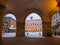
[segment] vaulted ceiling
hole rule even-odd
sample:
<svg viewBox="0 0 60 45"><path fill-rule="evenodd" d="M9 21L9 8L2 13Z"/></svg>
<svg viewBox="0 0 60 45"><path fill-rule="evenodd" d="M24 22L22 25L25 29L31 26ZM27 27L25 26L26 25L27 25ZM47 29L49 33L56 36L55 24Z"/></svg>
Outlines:
<svg viewBox="0 0 60 45"><path fill-rule="evenodd" d="M48 11L49 11L56 7L56 0L9 0L7 4L6 5L9 10L18 11L16 12L20 13L24 10L30 8L38 8L45 13Z"/></svg>
<svg viewBox="0 0 60 45"><path fill-rule="evenodd" d="M56 0L8 0L8 2L6 0L2 2L4 3L6 1L7 3L4 5L6 6L8 10L10 10L18 15L19 15L25 10L31 8L35 8L39 9L46 15L52 10L55 8L56 8L57 4ZM0 1L0 3L1 3L1 2Z"/></svg>

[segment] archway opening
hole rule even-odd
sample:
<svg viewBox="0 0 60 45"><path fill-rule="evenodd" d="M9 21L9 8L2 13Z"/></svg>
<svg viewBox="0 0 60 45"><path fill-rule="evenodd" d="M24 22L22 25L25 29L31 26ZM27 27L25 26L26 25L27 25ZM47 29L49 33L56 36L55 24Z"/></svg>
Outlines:
<svg viewBox="0 0 60 45"><path fill-rule="evenodd" d="M40 16L39 15L39 14L32 12L34 13L30 13L26 18L25 23L25 36L28 37L42 37L43 33L42 22L42 20Z"/></svg>
<svg viewBox="0 0 60 45"><path fill-rule="evenodd" d="M8 13L10 14L6 14L3 18L3 26L2 33L2 37L15 37L16 35L16 17L12 14Z"/></svg>
<svg viewBox="0 0 60 45"><path fill-rule="evenodd" d="M52 17L52 30L53 36L60 36L60 17L59 13L55 13Z"/></svg>

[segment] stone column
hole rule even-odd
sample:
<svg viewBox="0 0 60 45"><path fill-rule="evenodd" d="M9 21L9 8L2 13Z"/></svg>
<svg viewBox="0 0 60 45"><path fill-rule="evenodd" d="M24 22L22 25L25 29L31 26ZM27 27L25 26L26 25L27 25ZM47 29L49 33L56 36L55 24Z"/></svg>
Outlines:
<svg viewBox="0 0 60 45"><path fill-rule="evenodd" d="M24 36L25 32L24 34L25 30L25 24L23 23L17 23L17 32L16 36Z"/></svg>
<svg viewBox="0 0 60 45"><path fill-rule="evenodd" d="M43 22L43 36L48 37L52 36L52 31L51 26L51 22Z"/></svg>
<svg viewBox="0 0 60 45"><path fill-rule="evenodd" d="M4 5L0 5L0 42L2 39L2 27L3 25L2 26L3 22L3 12L6 7Z"/></svg>

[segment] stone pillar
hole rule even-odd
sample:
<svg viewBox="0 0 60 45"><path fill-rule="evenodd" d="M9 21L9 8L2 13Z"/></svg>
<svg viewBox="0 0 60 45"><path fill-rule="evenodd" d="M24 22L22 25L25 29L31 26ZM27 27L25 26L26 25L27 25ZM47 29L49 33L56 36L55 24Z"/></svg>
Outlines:
<svg viewBox="0 0 60 45"><path fill-rule="evenodd" d="M25 24L23 23L17 23L17 32L16 36L24 36L25 32L24 34L25 30Z"/></svg>
<svg viewBox="0 0 60 45"><path fill-rule="evenodd" d="M51 26L51 22L43 22L43 36L48 37L52 36L52 31Z"/></svg>
<svg viewBox="0 0 60 45"><path fill-rule="evenodd" d="M3 27L2 23L3 25L3 12L5 8L5 6L4 5L0 5L0 42L2 39L2 25Z"/></svg>

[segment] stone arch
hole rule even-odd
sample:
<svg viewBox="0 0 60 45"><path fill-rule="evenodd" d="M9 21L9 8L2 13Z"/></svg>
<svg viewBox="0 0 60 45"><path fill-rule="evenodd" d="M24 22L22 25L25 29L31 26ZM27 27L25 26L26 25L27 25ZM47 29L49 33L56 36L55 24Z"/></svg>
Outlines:
<svg viewBox="0 0 60 45"><path fill-rule="evenodd" d="M50 32L51 32L51 34L52 34L52 26L51 26L52 17L55 13L58 13L59 11L58 7L56 7L55 9L52 10L48 13L49 21L50 21ZM52 36L52 35L51 36Z"/></svg>
<svg viewBox="0 0 60 45"><path fill-rule="evenodd" d="M49 15L50 19L50 23L51 21L51 19L54 14L60 12L57 10L53 10L51 11L50 11L48 15Z"/></svg>
<svg viewBox="0 0 60 45"><path fill-rule="evenodd" d="M14 35L15 38L16 34L14 34L18 32L17 31L17 18L15 14L11 12L7 11L9 12L5 12L3 15L3 19L5 15L6 16L8 14L12 14L16 19L15 23L16 25L14 26L16 29L13 30L16 30L15 33L13 34L10 34L13 36ZM13 22L14 22L14 21L13 20ZM3 35L3 37L4 37L4 36ZM5 35L5 37L6 37L6 36ZM8 37L8 36L7 35L7 37ZM16 27L15 27L15 26L16 26Z"/></svg>
<svg viewBox="0 0 60 45"><path fill-rule="evenodd" d="M34 18L34 19L30 20L31 23L30 24L33 24L34 23L34 24L37 24L38 22L41 22L39 24L41 24L38 28L41 28L39 29L40 31L37 31L37 27L36 28L34 27L34 25L33 25L33 27L30 25L31 27L28 26L27 25L24 25L27 26L27 27L24 28L26 29L28 27L32 30L33 29L33 30L36 30L34 31L35 33L32 33L32 31L28 31L26 32L26 30L25 30L25 35L26 37L42 37L43 36L43 26L41 26L41 25L44 25L42 24L42 20L39 14L35 13L35 12L32 12L28 14L28 16L26 17L26 19L25 19L25 24L28 23L29 24L28 21L29 19L27 19L29 16L32 16L32 18ZM36 14L36 17L38 17L37 20L35 20L36 22L35 23L34 22L31 22L32 21L37 18L34 18L34 16L32 14ZM33 29L33 28L35 28L35 29ZM32 35L30 36L30 34ZM36 21L39 20L39 21ZM32 29L31 28L32 27ZM27 22L26 22L27 21ZM36 26L36 25L35 25ZM41 29L42 29L42 30ZM36 31L36 32L35 31ZM32 34L31 33L32 33ZM28 34L29 34L29 35Z"/></svg>
<svg viewBox="0 0 60 45"><path fill-rule="evenodd" d="M43 17L44 19L44 13L39 9L34 8L31 8L24 10L22 14L22 18L23 22L22 21L23 25L23 29L20 30L23 30L23 33L25 32L25 20L28 14L33 13L33 12L38 14L41 18L42 20L42 24L43 24L44 20ZM22 26L22 25L21 24L21 26ZM44 29L43 28L43 30L44 30ZM43 32L44 34L44 31ZM23 35L24 35L25 34L23 34ZM43 26L43 25L42 25L42 26Z"/></svg>
<svg viewBox="0 0 60 45"><path fill-rule="evenodd" d="M50 19L50 23L51 21L51 19L53 15L54 14L58 12L59 12L59 7L55 7L47 14L50 16L48 16Z"/></svg>
<svg viewBox="0 0 60 45"><path fill-rule="evenodd" d="M24 16L25 18L23 19L26 19L27 15L31 14L29 13L33 13L33 12L38 14L42 19L43 21L44 17L43 19L44 15L44 14L40 9L32 8L28 8L30 9L26 9L23 13L23 15L26 15ZM25 21L26 20L24 20L24 21Z"/></svg>
<svg viewBox="0 0 60 45"><path fill-rule="evenodd" d="M18 17L14 14L16 13L11 12L7 11L9 12L6 12L2 15L5 16L7 14L13 14L16 18Z"/></svg>

